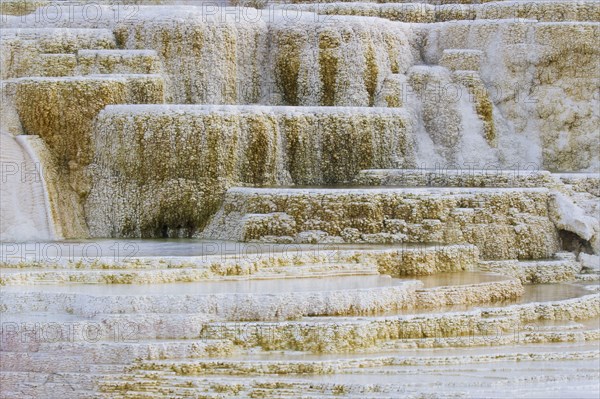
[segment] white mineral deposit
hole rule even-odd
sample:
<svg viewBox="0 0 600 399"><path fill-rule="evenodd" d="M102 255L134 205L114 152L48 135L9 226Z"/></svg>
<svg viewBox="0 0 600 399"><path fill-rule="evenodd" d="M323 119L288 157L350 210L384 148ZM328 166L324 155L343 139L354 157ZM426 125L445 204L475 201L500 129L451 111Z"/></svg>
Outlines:
<svg viewBox="0 0 600 399"><path fill-rule="evenodd" d="M600 0L77 0L0 0L0 398L148 398L320 398L439 399L599 398L600 382Z"/></svg>

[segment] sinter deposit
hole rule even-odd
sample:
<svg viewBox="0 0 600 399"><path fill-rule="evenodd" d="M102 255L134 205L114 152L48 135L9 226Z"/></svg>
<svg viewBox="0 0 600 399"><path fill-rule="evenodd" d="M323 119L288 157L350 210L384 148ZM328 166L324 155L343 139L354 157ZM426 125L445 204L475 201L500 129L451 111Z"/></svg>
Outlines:
<svg viewBox="0 0 600 399"><path fill-rule="evenodd" d="M495 398L554 397L597 398L600 331L600 84L600 0L535 0L291 1L239 0L203 2L161 0L56 2L45 0L3 0L0 9L0 398L329 398Z"/></svg>

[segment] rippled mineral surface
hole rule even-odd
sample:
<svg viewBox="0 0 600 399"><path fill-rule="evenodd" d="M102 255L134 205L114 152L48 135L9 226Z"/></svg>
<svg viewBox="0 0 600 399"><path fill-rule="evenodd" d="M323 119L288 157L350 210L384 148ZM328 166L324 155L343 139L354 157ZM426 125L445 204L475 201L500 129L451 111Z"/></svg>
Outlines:
<svg viewBox="0 0 600 399"><path fill-rule="evenodd" d="M599 398L600 388L600 0L359 0L178 0L0 0L0 398L377 398L381 399L488 398Z"/></svg>

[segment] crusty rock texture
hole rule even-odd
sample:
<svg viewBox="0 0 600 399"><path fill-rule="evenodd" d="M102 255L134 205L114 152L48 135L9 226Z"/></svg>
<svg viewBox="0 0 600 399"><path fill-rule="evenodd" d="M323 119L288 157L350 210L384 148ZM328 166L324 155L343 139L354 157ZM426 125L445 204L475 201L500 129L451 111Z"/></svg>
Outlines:
<svg viewBox="0 0 600 399"><path fill-rule="evenodd" d="M408 398L566 397L597 398L600 330L600 223L599 56L600 2L596 0L380 0L352 2L236 0L212 2L155 0L95 1L2 0L0 7L0 154L2 203L0 257L0 398L181 398Z"/></svg>
<svg viewBox="0 0 600 399"><path fill-rule="evenodd" d="M400 109L344 108L240 106L108 106L98 117L94 129L94 162L90 169L94 183L87 205L87 219L93 236L184 236L200 232L210 216L218 209L227 188L236 185L313 185L349 182L363 168L414 164L414 143L410 134L411 118Z"/></svg>
<svg viewBox="0 0 600 399"><path fill-rule="evenodd" d="M394 242L433 242L454 243L467 242L477 245L485 258L500 259L531 259L547 257L558 249L558 238L554 224L550 221L547 204L547 189L409 189L405 188L365 189L263 189L237 188L228 191L223 206L202 234L206 239L271 240L275 237L283 237L292 242L366 242L371 243Z"/></svg>

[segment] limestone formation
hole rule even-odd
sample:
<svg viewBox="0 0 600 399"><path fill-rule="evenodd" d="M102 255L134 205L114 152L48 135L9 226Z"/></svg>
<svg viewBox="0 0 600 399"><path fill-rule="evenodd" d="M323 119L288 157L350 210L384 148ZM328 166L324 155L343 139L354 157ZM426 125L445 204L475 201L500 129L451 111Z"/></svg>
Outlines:
<svg viewBox="0 0 600 399"><path fill-rule="evenodd" d="M600 350L600 227L599 46L600 0L361 0L222 1L162 0L91 1L1 0L0 13L0 398L422 398L562 397L597 398Z"/></svg>
<svg viewBox="0 0 600 399"><path fill-rule="evenodd" d="M188 236L199 232L220 205L226 189L236 185L305 185L348 183L362 168L406 166L414 165L414 144L410 134L412 120L402 110L366 108L344 108L241 106L127 106L108 107L98 115L94 130L95 143L90 148L96 155L90 169L94 185L87 203L88 221L92 236Z"/></svg>
<svg viewBox="0 0 600 399"><path fill-rule="evenodd" d="M263 240L273 236L284 236L295 242L302 242L302 232L323 231L323 237L316 242L383 243L413 242L471 243L477 245L485 258L499 259L516 258L529 259L544 258L558 249L558 238L546 204L548 192L543 189L391 189L243 189L229 189L222 208L204 231L203 236L210 239Z"/></svg>

